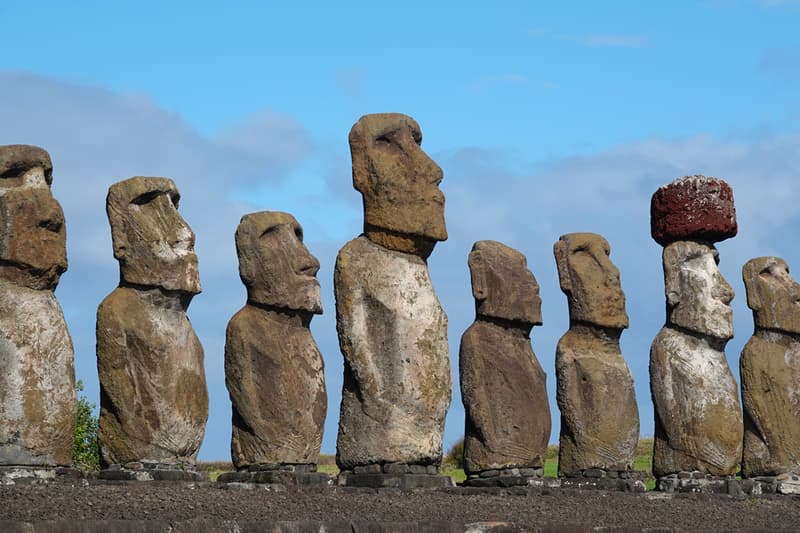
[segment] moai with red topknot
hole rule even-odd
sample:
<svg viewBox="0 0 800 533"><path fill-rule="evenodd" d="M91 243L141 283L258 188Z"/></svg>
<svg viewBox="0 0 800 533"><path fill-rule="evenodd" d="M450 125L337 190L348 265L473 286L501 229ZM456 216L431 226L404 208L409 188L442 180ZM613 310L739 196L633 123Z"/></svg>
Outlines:
<svg viewBox="0 0 800 533"><path fill-rule="evenodd" d="M735 236L737 229L732 190L725 181L697 175L681 178L658 189L651 200L651 232L655 241L664 246L663 261L667 315L666 323L652 343L650 357L650 382L655 411L655 428L653 470L660 490L715 490L734 476L741 457L743 429L738 389L724 352L725 345L733 336L732 309L729 305L735 294L718 269L718 252L713 243Z"/></svg>

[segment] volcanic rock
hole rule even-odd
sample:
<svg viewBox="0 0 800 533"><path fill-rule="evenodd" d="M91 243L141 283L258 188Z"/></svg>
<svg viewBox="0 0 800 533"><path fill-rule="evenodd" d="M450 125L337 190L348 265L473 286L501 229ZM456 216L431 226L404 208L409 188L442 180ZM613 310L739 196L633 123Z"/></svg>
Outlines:
<svg viewBox="0 0 800 533"><path fill-rule="evenodd" d="M608 471L632 471L639 431L639 418L632 377L620 349L619 340L623 329L629 326L618 268L609 260L610 246L602 236L591 233L573 233L562 236L554 247L561 288L567 297L570 316L570 329L558 342L556 354L557 400L561 413L561 428L559 454L559 476L566 476L593 469Z"/></svg>
<svg viewBox="0 0 800 533"><path fill-rule="evenodd" d="M311 317L322 312L319 284L315 277L320 264L303 243L302 227L290 214L276 212L260 212L243 216L236 233L236 243L241 278L248 291L248 302L229 322L226 335L225 356L226 383L233 407L233 434L231 444L233 463L237 469L260 464L316 464L319 455L327 406L323 359L309 329Z"/></svg>
<svg viewBox="0 0 800 533"><path fill-rule="evenodd" d="M518 467L536 469L543 467L551 429L550 413L546 385L546 376L531 347L530 332L534 325L541 325L541 302L538 284L523 254L496 241L479 241L474 244L468 260L471 273L473 294L476 301L476 320L462 335L459 358L461 394L466 416L464 448L464 468L467 474Z"/></svg>
<svg viewBox="0 0 800 533"><path fill-rule="evenodd" d="M202 347L185 313L192 297L200 291L193 233L176 209L179 195L172 179L136 177L112 185L106 199L115 257L120 261L121 284L99 306L97 316L97 354L101 393L99 440L101 463L106 466L138 462L193 465L204 434L208 411L208 398L204 372Z"/></svg>
<svg viewBox="0 0 800 533"><path fill-rule="evenodd" d="M748 306L753 310L755 332L742 351L740 362L745 433L742 466L742 473L744 477L772 476L788 473L800 473L800 373L800 285L790 275L788 266L784 260L776 257L761 257L748 261L743 268L743 277L746 289Z"/></svg>

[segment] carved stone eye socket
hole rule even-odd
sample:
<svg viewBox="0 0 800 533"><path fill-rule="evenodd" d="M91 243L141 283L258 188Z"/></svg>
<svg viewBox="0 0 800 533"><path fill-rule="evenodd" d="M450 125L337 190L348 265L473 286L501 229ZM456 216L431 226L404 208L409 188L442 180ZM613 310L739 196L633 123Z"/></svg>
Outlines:
<svg viewBox="0 0 800 533"><path fill-rule="evenodd" d="M140 195L133 199L131 203L138 205L143 205L151 202L157 198L162 193L159 191L151 191Z"/></svg>
<svg viewBox="0 0 800 533"><path fill-rule="evenodd" d="M301 227L297 226L295 226L294 231L296 238L301 242L303 242L303 231Z"/></svg>

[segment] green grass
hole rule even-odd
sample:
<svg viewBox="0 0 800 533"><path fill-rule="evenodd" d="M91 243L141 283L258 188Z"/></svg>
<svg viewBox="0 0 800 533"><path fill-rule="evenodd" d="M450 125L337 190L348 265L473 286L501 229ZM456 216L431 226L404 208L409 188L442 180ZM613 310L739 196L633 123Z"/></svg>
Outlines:
<svg viewBox="0 0 800 533"><path fill-rule="evenodd" d="M652 457L653 439L648 437L640 439L637 447L633 470L646 472L648 476L646 482L647 490L655 489L655 481L652 476ZM441 469L442 475L449 476L457 483L463 482L467 477L460 465L464 447L459 448L461 443L457 443L445 455ZM233 466L230 462L220 461L213 462L198 462L197 466L199 470L207 472L210 480L215 481L220 474L226 472L234 470ZM544 470L544 476L554 478L558 476L558 445L552 445L548 446ZM335 463L335 455L324 454L319 456L318 465L318 471L333 476L337 475L339 471Z"/></svg>

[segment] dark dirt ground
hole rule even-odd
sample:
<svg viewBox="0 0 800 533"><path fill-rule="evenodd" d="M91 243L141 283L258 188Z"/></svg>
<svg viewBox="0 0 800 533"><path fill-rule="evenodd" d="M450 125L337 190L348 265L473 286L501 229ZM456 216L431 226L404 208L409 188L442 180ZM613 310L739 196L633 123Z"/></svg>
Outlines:
<svg viewBox="0 0 800 533"><path fill-rule="evenodd" d="M184 521L197 518L238 521L365 521L386 522L447 521L462 524L480 521L503 521L527 528L551 526L590 526L647 528L726 529L800 530L800 496L758 496L734 497L719 495L688 494L671 496L658 493L636 494L586 490L532 489L448 489L408 492L391 489L362 489L331 487L273 490L235 490L212 483L160 482L105 482L81 479L45 484L0 486L0 520L32 522L46 520L153 520Z"/></svg>

